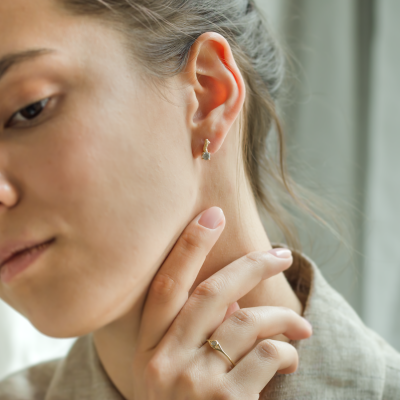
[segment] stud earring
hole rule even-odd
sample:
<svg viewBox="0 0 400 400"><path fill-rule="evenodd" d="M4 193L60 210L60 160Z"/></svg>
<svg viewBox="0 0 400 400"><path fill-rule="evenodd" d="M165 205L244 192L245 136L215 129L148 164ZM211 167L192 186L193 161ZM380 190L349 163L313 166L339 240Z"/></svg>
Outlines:
<svg viewBox="0 0 400 400"><path fill-rule="evenodd" d="M210 155L211 157L210 153L209 153L207 148L210 143L211 142L207 139L206 138L205 143L203 148L202 159L206 160L210 160Z"/></svg>

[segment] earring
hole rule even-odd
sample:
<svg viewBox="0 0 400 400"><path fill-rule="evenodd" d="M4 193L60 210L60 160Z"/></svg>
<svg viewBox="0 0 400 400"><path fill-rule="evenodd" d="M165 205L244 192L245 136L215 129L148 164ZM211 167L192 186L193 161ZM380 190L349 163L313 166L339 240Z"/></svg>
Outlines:
<svg viewBox="0 0 400 400"><path fill-rule="evenodd" d="M210 143L211 142L207 139L206 138L205 143L203 148L202 159L206 160L210 160L210 155L211 157L210 153L209 153L207 148Z"/></svg>

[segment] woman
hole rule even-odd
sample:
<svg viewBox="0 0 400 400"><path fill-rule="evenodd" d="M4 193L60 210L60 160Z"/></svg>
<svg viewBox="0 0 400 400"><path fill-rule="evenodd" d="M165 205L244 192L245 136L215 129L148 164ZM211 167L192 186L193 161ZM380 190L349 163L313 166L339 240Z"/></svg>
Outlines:
<svg viewBox="0 0 400 400"><path fill-rule="evenodd" d="M284 74L281 54L252 0L201 1L195 0L2 0L0 7L0 211L0 297L32 322L42 333L55 337L80 337L65 359L44 363L11 376L0 383L0 399L80 399L259 399L311 399L400 399L400 355L379 336L367 328L341 296L328 285L313 262L297 250L278 195L283 189L293 194L283 166L283 143L280 168L273 162L273 148L264 149L266 135L275 119L274 102ZM273 249L259 217L259 204L282 228L293 251L283 246Z"/></svg>

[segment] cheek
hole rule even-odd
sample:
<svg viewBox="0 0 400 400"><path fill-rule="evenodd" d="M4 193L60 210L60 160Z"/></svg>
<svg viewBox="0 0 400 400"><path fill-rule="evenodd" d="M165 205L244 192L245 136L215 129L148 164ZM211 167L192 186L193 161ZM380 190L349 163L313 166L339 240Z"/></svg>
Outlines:
<svg viewBox="0 0 400 400"><path fill-rule="evenodd" d="M139 118L139 109L123 124L113 119L103 119L97 124L85 124L83 116L61 124L45 145L31 150L27 158L30 165L21 176L27 176L27 201L35 205L35 217L48 221L49 234L57 236L58 240L52 251L47 254L45 267L15 294L17 307L41 332L58 337L82 335L108 323L128 310L141 296L176 239L177 233L191 214L196 199L192 171L187 167L192 162L191 151L169 132L174 132L173 118ZM33 216L30 221L35 224Z"/></svg>

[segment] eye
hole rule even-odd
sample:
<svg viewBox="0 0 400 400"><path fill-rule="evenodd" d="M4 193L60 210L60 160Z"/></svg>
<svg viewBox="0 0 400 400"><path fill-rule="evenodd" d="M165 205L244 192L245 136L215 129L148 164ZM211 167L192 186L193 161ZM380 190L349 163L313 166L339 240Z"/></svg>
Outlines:
<svg viewBox="0 0 400 400"><path fill-rule="evenodd" d="M50 98L47 98L31 104L15 113L10 119L7 124L7 126L12 126L19 122L24 122L33 120L39 116L45 108Z"/></svg>

